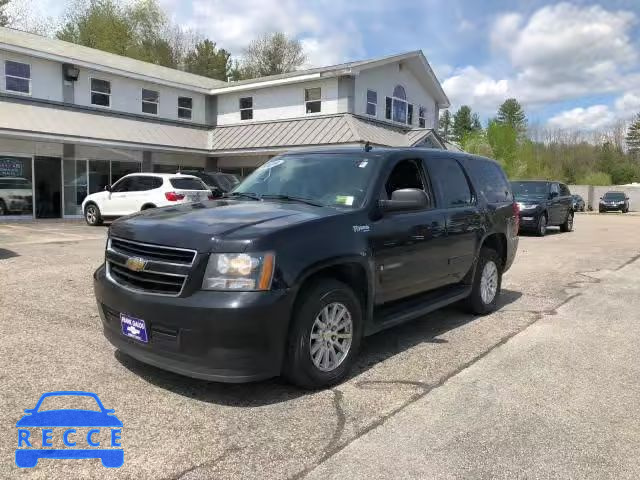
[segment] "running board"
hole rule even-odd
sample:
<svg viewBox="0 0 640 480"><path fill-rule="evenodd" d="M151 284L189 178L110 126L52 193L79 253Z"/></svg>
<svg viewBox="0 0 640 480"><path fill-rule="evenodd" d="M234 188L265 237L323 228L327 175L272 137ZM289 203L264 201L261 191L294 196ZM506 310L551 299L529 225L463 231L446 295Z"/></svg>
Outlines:
<svg viewBox="0 0 640 480"><path fill-rule="evenodd" d="M420 317L439 309L464 299L470 295L473 286L458 284L450 287L445 287L404 301L396 302L392 305L381 308L374 313L373 321L366 330L365 335L370 335L380 331Z"/></svg>

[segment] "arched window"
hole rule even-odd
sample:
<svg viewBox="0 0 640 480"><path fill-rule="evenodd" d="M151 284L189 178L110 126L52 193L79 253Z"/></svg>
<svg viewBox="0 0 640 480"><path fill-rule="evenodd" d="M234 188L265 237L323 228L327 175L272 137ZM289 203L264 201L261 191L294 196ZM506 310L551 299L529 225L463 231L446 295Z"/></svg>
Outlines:
<svg viewBox="0 0 640 480"><path fill-rule="evenodd" d="M405 124L413 124L413 105L408 104L406 97L406 92L403 86L397 84L393 90L392 97L386 97L386 106L385 115L386 119Z"/></svg>
<svg viewBox="0 0 640 480"><path fill-rule="evenodd" d="M400 85L398 85L394 88L393 93L393 97L404 100L406 100L406 95L405 88Z"/></svg>

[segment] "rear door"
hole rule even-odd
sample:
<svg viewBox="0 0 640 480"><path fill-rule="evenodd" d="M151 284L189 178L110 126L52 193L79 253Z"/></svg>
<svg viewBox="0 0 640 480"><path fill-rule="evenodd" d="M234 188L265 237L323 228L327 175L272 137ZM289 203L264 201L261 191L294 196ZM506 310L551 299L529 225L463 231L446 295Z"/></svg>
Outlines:
<svg viewBox="0 0 640 480"><path fill-rule="evenodd" d="M447 237L447 247L443 253L446 259L447 279L446 283L454 283L460 281L472 267L479 238L482 234L483 218L478 206L477 198L465 171L455 157L442 154L435 156L430 156L427 160L427 165L430 177L434 180L434 187L438 202L444 208Z"/></svg>
<svg viewBox="0 0 640 480"><path fill-rule="evenodd" d="M184 195L184 202L197 202L207 200L211 192L200 178L192 177L186 177L173 177L169 179L169 182L173 191L180 195Z"/></svg>

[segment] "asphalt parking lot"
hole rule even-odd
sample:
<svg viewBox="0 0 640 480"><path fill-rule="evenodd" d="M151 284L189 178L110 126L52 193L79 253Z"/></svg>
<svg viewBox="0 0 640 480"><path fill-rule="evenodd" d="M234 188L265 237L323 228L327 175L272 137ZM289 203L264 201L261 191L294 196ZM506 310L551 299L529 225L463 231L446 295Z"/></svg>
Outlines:
<svg viewBox="0 0 640 480"><path fill-rule="evenodd" d="M0 346L0 423L0 478L164 478L168 479L393 477L436 478L640 478L640 375L629 345L639 339L640 257L640 216L614 214L606 215L578 214L574 232L562 234L553 228L545 238L523 236L514 266L505 276L500 310L486 317L471 317L452 307L366 339L357 367L348 381L330 390L317 392L300 391L276 379L256 384L228 385L196 381L146 366L116 352L103 337L93 297L91 274L102 261L106 229L59 223L0 223L0 320L3 336ZM123 422L124 466L119 470L104 469L98 460L41 460L36 468L19 470L12 461L17 439L15 422L45 391L82 390L96 392ZM576 334L575 349L564 343Z"/></svg>

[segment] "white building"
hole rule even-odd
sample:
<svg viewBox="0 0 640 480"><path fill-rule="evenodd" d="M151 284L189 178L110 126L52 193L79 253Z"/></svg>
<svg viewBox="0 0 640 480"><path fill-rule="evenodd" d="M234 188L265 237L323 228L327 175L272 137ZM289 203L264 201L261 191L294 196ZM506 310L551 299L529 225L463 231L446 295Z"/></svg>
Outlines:
<svg viewBox="0 0 640 480"><path fill-rule="evenodd" d="M223 82L12 29L0 28L0 203L0 209L15 216L64 217L80 216L79 206L85 195L102 189L127 173L135 171L174 172L181 168L216 170L245 175L271 156L297 147L319 145L359 145L368 141L374 145L401 146L426 145L445 148L435 133L439 109L449 107L448 99L421 51L417 51L381 58L295 72L239 82Z"/></svg>

